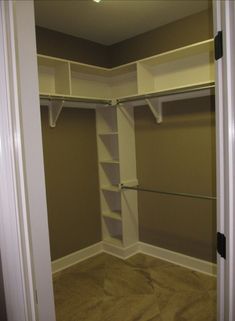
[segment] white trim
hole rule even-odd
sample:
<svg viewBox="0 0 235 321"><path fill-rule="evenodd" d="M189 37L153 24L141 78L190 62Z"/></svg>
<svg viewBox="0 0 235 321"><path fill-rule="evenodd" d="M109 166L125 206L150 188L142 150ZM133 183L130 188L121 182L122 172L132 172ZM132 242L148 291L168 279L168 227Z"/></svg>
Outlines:
<svg viewBox="0 0 235 321"><path fill-rule="evenodd" d="M224 148L224 117L223 94L223 83L224 83L222 71L222 59L217 60L219 61L215 61L215 96L216 138L216 189L217 201L216 205L217 217L217 232L224 233L224 198L224 188L225 184L224 175L224 162L226 158ZM224 321L224 280L225 260L217 253L217 319L220 321ZM214 38L217 34L217 32L222 30L221 21L221 1L213 1Z"/></svg>
<svg viewBox="0 0 235 321"><path fill-rule="evenodd" d="M106 253L117 257L121 259L126 259L131 256L138 253L139 249L139 244L137 243L132 246L125 248L120 247L116 245L103 241L101 241L83 249L77 251L65 256L53 261L52 260L51 266L52 264L52 273L54 274L70 267L85 260L102 253Z"/></svg>
<svg viewBox="0 0 235 321"><path fill-rule="evenodd" d="M189 256L145 243L141 242L138 242L133 245L126 248L121 247L111 243L103 241L78 251L70 254L52 262L52 270L54 274L78 263L94 256L101 253L106 253L124 260L136 254L141 253L160 259L167 261L180 266L212 276L216 276L216 264Z"/></svg>
<svg viewBox="0 0 235 321"><path fill-rule="evenodd" d="M16 21L18 17L18 13L12 1L0 1L0 116L0 170L1 174L0 187L0 241L4 283L6 301L7 315L9 321L31 321L36 320L37 309L35 299L32 260L32 254L30 246L30 229L28 220L27 201L27 194L25 184L23 157L23 144L21 135L20 112L20 99L21 93L19 86L21 79L18 68L17 52L18 47L16 42L17 34ZM29 71L28 76L30 82L31 80L31 75ZM28 8L32 9L30 3Z"/></svg>
<svg viewBox="0 0 235 321"><path fill-rule="evenodd" d="M104 241L103 244L103 249L105 253L115 256L122 259L126 259L129 257L134 255L138 253L139 249L139 247L138 243L136 243L128 247L124 248Z"/></svg>
<svg viewBox="0 0 235 321"><path fill-rule="evenodd" d="M66 269L76 264L94 256L103 252L103 246L102 242L98 242L98 243L72 253L56 260L52 261L52 272L53 274L65 269Z"/></svg>
<svg viewBox="0 0 235 321"><path fill-rule="evenodd" d="M235 257L234 253L235 241L235 236L234 232L235 228L235 222L234 218L235 212L235 172L234 168L235 156L235 138L234 134L235 122L235 114L234 110L235 100L235 94L234 90L235 82L235 61L234 57L235 53L235 5L234 1L220 1L220 8L221 22L223 34L223 56L220 63L221 65L221 70L218 68L217 72L222 71L221 75L217 75L222 78L223 90L221 93L221 104L217 107L223 110L223 117L224 147L224 196L224 233L226 237L226 259L224 263L224 275L223 284L221 281L221 286L224 286L224 321L235 321L235 279L234 275L235 271Z"/></svg>
<svg viewBox="0 0 235 321"><path fill-rule="evenodd" d="M216 264L189 256L162 248L145 243L139 242L139 251L144 254L148 255L164 260L189 269L213 276L216 276Z"/></svg>
<svg viewBox="0 0 235 321"><path fill-rule="evenodd" d="M1 174L0 187L0 242L8 321L55 321L55 314L52 283L46 201L42 146L38 81L36 53L35 27L33 1L0 1L0 101L0 170Z"/></svg>

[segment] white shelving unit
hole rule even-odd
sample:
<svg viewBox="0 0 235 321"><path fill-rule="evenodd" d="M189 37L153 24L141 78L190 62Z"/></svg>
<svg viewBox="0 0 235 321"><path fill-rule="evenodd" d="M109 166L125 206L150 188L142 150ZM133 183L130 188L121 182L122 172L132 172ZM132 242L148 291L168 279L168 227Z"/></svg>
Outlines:
<svg viewBox="0 0 235 321"><path fill-rule="evenodd" d="M117 245L121 246L123 241L121 200L120 183L119 143L119 140L117 118L117 107L111 107L101 108L96 110L96 122L97 136L98 156L98 160L100 187L101 213L102 223L103 240L107 242L113 242Z"/></svg>
<svg viewBox="0 0 235 321"><path fill-rule="evenodd" d="M99 166L100 190L102 226L104 241L120 247L126 248L134 244L138 241L138 222L137 199L137 195L136 191L123 191L120 187L123 182L129 183L132 182L137 182L136 174L135 145L134 120L133 108L117 107L112 106L97 109L96 114L97 139Z"/></svg>
<svg viewBox="0 0 235 321"><path fill-rule="evenodd" d="M69 62L64 60L52 57L49 57L38 55L38 64L39 82L40 94L51 95L60 95L71 96L71 86L70 67Z"/></svg>
<svg viewBox="0 0 235 321"><path fill-rule="evenodd" d="M167 90L204 84L214 82L214 75L213 42L212 40L205 41L157 55L153 57L147 58L137 62L138 74L138 94L149 94L155 92L162 92Z"/></svg>
<svg viewBox="0 0 235 321"><path fill-rule="evenodd" d="M211 39L160 54L134 62L110 69L94 66L57 58L42 55L38 55L39 81L40 93L45 94L84 98L95 99L106 99L108 100L117 99L139 95L143 95L177 89L180 88L202 85L215 82L214 81L213 39Z"/></svg>
<svg viewBox="0 0 235 321"><path fill-rule="evenodd" d="M121 184L132 186L138 184L136 172L134 118L133 107L148 104L157 122L162 122L161 109L161 102L177 99L174 95L166 97L166 94L181 92L179 99L200 95L197 89L201 89L201 95L208 95L214 84L213 38L212 39L160 54L114 68L109 69L42 55L38 55L38 62L40 94L49 97L53 102L53 98L68 100L72 100L73 107L96 109L96 121L101 208L102 230L104 243L117 247L127 249L138 242L138 221L137 192L132 190L121 190ZM53 115L53 107L57 108L52 125L54 126L62 105L58 104L50 104L50 115Z"/></svg>

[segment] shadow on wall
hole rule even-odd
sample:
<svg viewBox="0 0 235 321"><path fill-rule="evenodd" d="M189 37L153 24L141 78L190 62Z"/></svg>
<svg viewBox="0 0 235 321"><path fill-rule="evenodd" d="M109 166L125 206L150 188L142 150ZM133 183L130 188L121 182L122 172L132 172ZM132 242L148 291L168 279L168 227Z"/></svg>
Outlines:
<svg viewBox="0 0 235 321"><path fill-rule="evenodd" d="M4 290L3 285L3 275L2 270L1 255L0 258L0 320L3 321L7 321L6 311L5 300Z"/></svg>

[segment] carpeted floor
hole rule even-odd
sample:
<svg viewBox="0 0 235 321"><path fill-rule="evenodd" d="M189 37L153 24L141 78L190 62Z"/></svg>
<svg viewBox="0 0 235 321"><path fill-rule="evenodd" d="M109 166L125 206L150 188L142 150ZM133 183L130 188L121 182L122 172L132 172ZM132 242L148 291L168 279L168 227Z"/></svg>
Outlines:
<svg viewBox="0 0 235 321"><path fill-rule="evenodd" d="M105 254L101 254L54 275L54 289L57 321L216 321L216 278L212 277L180 267L176 265L141 254L138 254L124 261L112 256Z"/></svg>

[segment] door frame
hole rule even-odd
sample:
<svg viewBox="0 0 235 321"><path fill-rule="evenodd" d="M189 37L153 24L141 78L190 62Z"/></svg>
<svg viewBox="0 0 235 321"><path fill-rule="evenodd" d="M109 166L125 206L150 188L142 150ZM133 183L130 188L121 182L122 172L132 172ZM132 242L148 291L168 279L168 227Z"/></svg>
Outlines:
<svg viewBox="0 0 235 321"><path fill-rule="evenodd" d="M1 174L0 187L0 245L8 321L55 321L55 314L50 257L44 172L41 127L36 48L34 13L34 1L0 1L0 170Z"/></svg>
<svg viewBox="0 0 235 321"><path fill-rule="evenodd" d="M226 236L226 260L217 253L218 279L217 283L218 321L230 321L235 320L235 239L235 222L234 218L235 212L235 139L234 135L235 127L235 37L235 5L234 1L217 1L213 1L214 19L214 36L218 31L222 31L223 56L216 63L216 122L217 156L217 230Z"/></svg>
<svg viewBox="0 0 235 321"><path fill-rule="evenodd" d="M41 131L39 93L37 71L35 29L33 0L14 1L0 1L0 170L1 174L0 187L0 243L7 311L9 321L55 321L55 314L51 271L46 199ZM235 101L234 78L235 74L233 57L235 53L235 5L233 1L215 1L214 5L214 31L223 30L224 57L216 62L216 124L217 146L217 211L218 231L225 234L227 246L227 257L225 261L218 255L218 321L235 321L235 266L234 251L235 247L234 226L235 172L234 168L235 150L235 141L234 136L235 118L233 108Z"/></svg>

